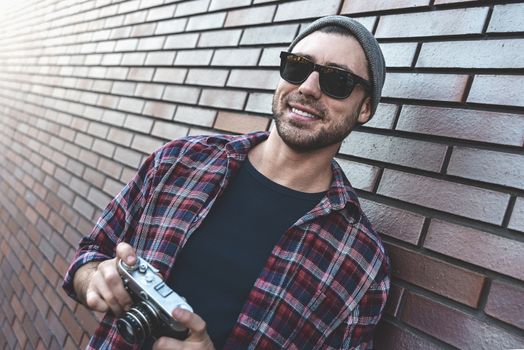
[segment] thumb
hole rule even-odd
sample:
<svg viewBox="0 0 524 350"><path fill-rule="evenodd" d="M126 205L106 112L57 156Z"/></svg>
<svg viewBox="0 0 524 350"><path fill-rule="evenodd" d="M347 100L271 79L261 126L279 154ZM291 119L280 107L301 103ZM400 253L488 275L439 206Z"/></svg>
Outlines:
<svg viewBox="0 0 524 350"><path fill-rule="evenodd" d="M116 250L116 254L118 258L123 260L127 265L134 265L136 262L136 253L133 247L129 244L125 242L122 242L117 245Z"/></svg>

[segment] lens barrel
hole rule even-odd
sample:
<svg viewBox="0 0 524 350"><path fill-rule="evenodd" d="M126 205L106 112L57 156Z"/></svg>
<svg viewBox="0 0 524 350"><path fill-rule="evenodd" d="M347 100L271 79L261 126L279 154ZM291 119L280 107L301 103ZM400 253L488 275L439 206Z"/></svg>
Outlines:
<svg viewBox="0 0 524 350"><path fill-rule="evenodd" d="M120 334L124 339L124 340L130 344L141 344L151 335L157 324L157 314L155 310L151 305L144 301L141 301L133 307L120 318L117 321L117 328Z"/></svg>

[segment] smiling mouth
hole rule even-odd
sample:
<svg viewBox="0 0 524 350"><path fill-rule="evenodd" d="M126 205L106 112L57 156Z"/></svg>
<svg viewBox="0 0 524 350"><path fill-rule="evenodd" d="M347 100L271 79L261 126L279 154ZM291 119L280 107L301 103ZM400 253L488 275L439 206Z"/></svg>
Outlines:
<svg viewBox="0 0 524 350"><path fill-rule="evenodd" d="M290 107L291 112L305 118L312 119L321 119L320 116L310 113L295 107Z"/></svg>

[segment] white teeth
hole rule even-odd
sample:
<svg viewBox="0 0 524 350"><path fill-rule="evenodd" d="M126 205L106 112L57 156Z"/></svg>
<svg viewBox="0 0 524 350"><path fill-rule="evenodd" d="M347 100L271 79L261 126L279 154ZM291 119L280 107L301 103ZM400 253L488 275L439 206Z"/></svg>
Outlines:
<svg viewBox="0 0 524 350"><path fill-rule="evenodd" d="M300 115L304 117L317 119L319 117L317 116L312 114L298 109L296 108L292 108L291 111L296 114Z"/></svg>

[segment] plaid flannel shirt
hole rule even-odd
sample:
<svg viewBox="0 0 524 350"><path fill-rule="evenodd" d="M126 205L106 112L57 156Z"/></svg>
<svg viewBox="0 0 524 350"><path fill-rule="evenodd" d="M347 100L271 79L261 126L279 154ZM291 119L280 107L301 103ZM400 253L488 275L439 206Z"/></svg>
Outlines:
<svg viewBox="0 0 524 350"><path fill-rule="evenodd" d="M373 331L381 316L389 288L389 263L382 244L360 207L356 195L338 164L333 160L332 167L334 176L330 188L320 203L288 229L274 248L253 287L226 344L225 349L370 349L373 345ZM267 133L260 132L241 136L190 137L170 142L151 155L143 164L134 178L107 206L90 235L82 239L79 248L65 277L64 290L76 300L72 282L75 271L85 263L114 258L116 245L123 240L136 248L137 253L153 264L167 279L178 254L192 233L205 218L214 202L235 174L253 146L267 138ZM114 316L106 314L88 345L88 349L137 349L124 342L117 332Z"/></svg>

